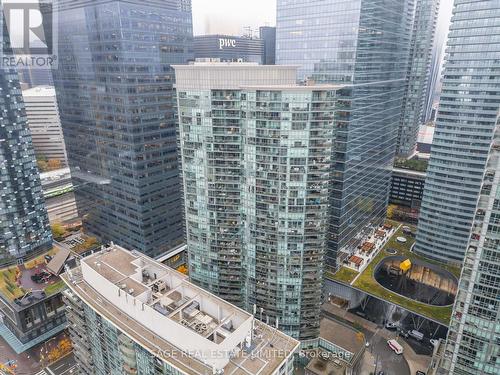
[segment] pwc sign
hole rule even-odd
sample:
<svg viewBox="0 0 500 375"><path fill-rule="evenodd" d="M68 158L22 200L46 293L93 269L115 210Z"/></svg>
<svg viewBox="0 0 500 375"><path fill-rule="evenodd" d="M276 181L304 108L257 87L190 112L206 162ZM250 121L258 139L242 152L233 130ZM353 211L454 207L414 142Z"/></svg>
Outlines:
<svg viewBox="0 0 500 375"><path fill-rule="evenodd" d="M221 50L225 48L235 48L236 46L236 40L234 39L223 38L219 38L219 49Z"/></svg>

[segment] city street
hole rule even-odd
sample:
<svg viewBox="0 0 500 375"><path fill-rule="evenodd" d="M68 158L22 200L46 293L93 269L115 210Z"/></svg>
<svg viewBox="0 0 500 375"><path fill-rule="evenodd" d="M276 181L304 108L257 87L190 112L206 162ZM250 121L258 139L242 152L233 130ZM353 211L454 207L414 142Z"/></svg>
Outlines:
<svg viewBox="0 0 500 375"><path fill-rule="evenodd" d="M36 349L33 349L21 354L16 354L3 338L0 335L0 363L5 364L9 361L14 361L17 366L16 369L16 374L25 375L29 375L37 373L40 369L38 354Z"/></svg>
<svg viewBox="0 0 500 375"><path fill-rule="evenodd" d="M43 370L42 367L42 361L40 355L56 345L59 340L65 337L65 333L64 332L47 341L32 348L21 354L16 354L1 336L0 339L0 363L6 364L10 361L14 362L16 366L15 371L16 375L67 375L72 374L72 370L75 365L74 357L72 353L62 358Z"/></svg>
<svg viewBox="0 0 500 375"><path fill-rule="evenodd" d="M427 355L423 355L416 353L410 345L406 341L401 338L397 338L397 332L388 330L376 324L328 303L324 304L322 313L332 319L338 318L350 322L363 332L367 341L370 345L366 350L362 361L362 365L358 372L361 375L368 374L375 371L383 371L387 375L403 375L414 374L416 370L425 371L430 361L431 357ZM387 339L396 338L403 347L404 351L403 355L397 355L387 346ZM377 366L374 365L377 361Z"/></svg>
<svg viewBox="0 0 500 375"><path fill-rule="evenodd" d="M73 353L67 355L51 365L45 368L45 372L49 375L68 375L76 373L76 364L75 359Z"/></svg>
<svg viewBox="0 0 500 375"><path fill-rule="evenodd" d="M370 339L369 337L370 346L367 350L373 357L374 360L372 364L375 374L382 370L386 375L401 375L410 374L410 369L404 355L398 355L393 352L387 344L387 339L379 334L379 329L374 333L372 333ZM375 361L377 362L375 367Z"/></svg>

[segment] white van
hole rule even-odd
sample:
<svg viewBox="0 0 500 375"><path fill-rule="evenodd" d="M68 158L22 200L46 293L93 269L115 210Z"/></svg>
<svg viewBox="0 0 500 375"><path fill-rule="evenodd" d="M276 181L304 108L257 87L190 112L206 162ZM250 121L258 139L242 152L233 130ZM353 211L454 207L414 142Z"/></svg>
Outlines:
<svg viewBox="0 0 500 375"><path fill-rule="evenodd" d="M420 341L424 338L424 334L420 332L415 330L412 330L408 332L410 336L414 338L419 341Z"/></svg>
<svg viewBox="0 0 500 375"><path fill-rule="evenodd" d="M399 355L403 353L403 347L396 341L397 340L391 339L387 341L388 346L397 354Z"/></svg>

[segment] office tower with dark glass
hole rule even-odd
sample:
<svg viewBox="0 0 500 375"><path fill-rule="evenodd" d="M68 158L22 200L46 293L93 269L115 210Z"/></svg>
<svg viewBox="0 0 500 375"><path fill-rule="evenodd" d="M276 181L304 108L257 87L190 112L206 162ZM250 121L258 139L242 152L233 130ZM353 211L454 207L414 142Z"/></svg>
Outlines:
<svg viewBox="0 0 500 375"><path fill-rule="evenodd" d="M406 93L404 99L400 125L398 131L398 137L397 154L401 157L410 157L414 154L416 150L419 127L423 121L426 103L427 89L430 82L431 63L431 59L433 51L435 30L439 9L440 0L416 0L415 10L408 68Z"/></svg>
<svg viewBox="0 0 500 375"><path fill-rule="evenodd" d="M250 311L254 310L294 338L309 339L317 337L319 329L324 250L326 246L330 173L334 126L334 108L339 87L330 85L296 86L296 67L234 63L196 63L189 66L175 66L179 112L181 153L184 184L186 227L191 281Z"/></svg>
<svg viewBox="0 0 500 375"><path fill-rule="evenodd" d="M23 89L36 87L37 86L53 86L53 81L52 70L46 69L21 68L19 71L19 78L21 85Z"/></svg>
<svg viewBox="0 0 500 375"><path fill-rule="evenodd" d="M52 239L47 212L44 205L43 194L31 137L27 122L27 118L17 72L13 69L0 69L0 106L2 113L0 121L0 265L17 262L41 252L49 249L52 243ZM8 52L9 38L6 28L4 27L1 46L4 54Z"/></svg>
<svg viewBox="0 0 500 375"><path fill-rule="evenodd" d="M85 227L102 238L154 256L161 254L183 241L183 219L176 144L176 110L174 88L174 72L170 64L182 64L192 57L192 21L190 0L131 1L62 1L58 2L59 68L54 75L61 120L80 213L84 218Z"/></svg>
<svg viewBox="0 0 500 375"><path fill-rule="evenodd" d="M275 49L276 41L276 27L263 26L259 28L259 32L260 38L264 43L264 47L263 64L268 65L274 65L275 63L276 47Z"/></svg>
<svg viewBox="0 0 500 375"><path fill-rule="evenodd" d="M413 15L413 0L382 2L378 0L277 0L277 31L276 52L277 64L299 65L299 79L347 84L346 93L337 103L336 135L334 149L329 245L326 261L328 268L337 268L354 250L365 235L381 223L385 215L388 198L389 187L397 140L397 134L405 88L405 81Z"/></svg>
<svg viewBox="0 0 500 375"><path fill-rule="evenodd" d="M430 160L428 168L416 239L415 252L446 262L462 262L467 246L474 217L477 213L477 204L482 185L495 128L498 127L500 104L500 73L498 69L498 62L500 58L500 2L493 1L456 1L448 40L442 92Z"/></svg>

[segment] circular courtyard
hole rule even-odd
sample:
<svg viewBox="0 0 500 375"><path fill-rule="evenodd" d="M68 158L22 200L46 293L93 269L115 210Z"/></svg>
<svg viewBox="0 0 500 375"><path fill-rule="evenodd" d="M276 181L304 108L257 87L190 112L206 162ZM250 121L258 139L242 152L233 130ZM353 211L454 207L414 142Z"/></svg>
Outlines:
<svg viewBox="0 0 500 375"><path fill-rule="evenodd" d="M418 260L412 260L410 268L404 267L405 257L399 256L389 256L381 260L374 270L374 279L383 287L402 296L424 303L437 306L447 306L453 304L457 289L458 282L456 277L446 270L434 264Z"/></svg>

